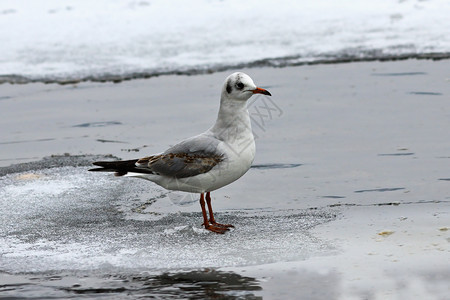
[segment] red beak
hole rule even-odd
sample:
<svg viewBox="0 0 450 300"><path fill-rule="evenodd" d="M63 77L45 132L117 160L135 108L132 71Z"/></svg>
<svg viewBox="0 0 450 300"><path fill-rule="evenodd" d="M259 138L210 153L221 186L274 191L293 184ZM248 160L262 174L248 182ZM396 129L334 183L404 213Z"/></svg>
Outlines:
<svg viewBox="0 0 450 300"><path fill-rule="evenodd" d="M264 89L260 88L257 88L251 92L253 92L253 94L262 94L266 95L271 96L270 92Z"/></svg>

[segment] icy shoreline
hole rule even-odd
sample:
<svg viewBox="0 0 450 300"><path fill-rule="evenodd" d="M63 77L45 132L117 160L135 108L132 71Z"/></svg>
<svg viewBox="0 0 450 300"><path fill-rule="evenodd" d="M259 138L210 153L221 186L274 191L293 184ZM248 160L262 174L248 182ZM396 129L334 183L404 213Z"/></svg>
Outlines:
<svg viewBox="0 0 450 300"><path fill-rule="evenodd" d="M230 65L200 66L196 68L189 68L189 67L172 70L151 70L144 72L135 72L120 74L103 74L82 76L70 75L53 75L40 77L38 76L29 77L15 74L10 74L0 75L0 85L5 83L16 84L39 83L51 84L54 83L63 85L68 84L77 84L83 82L106 82L121 83L119 82L140 79L146 79L154 77L172 75L184 75L188 76L214 73L246 68L250 68L273 67L278 68L309 65L334 64L357 62L367 62L378 61L382 62L412 59L427 60L441 60L450 59L450 53L445 52L439 53L410 53L395 55L377 53L378 51L364 51L358 54L346 53L342 53L338 55L325 55L321 57L311 58L303 58L299 56L294 56L275 58L269 58L246 63Z"/></svg>
<svg viewBox="0 0 450 300"><path fill-rule="evenodd" d="M231 299L404 299L446 299L450 274L446 264L449 252L449 172L448 105L450 60L405 60L393 62L366 62L279 68L257 68L242 70L272 92L272 103L261 97L249 106L257 139L257 153L253 168L238 181L213 193L214 206L219 217L236 225L235 230L224 235L213 235L203 230L197 195L189 201L181 201L149 182L86 172L92 158L86 153L111 154L122 159L132 159L158 152L182 139L207 129L216 116L221 85L228 72L194 76L166 76L123 82L119 84L87 82L68 86L52 84L1 85L4 94L0 102L0 127L5 129L0 151L0 173L0 257L0 292L19 299L28 296L39 298L78 296L128 299L177 295L201 298L226 296ZM64 155L42 160L46 155L70 153L80 158Z"/></svg>
<svg viewBox="0 0 450 300"><path fill-rule="evenodd" d="M450 3L444 0L422 1L418 0L404 1L382 0L368 4L357 0L338 2L329 0L276 2L268 0L250 1L226 0L222 1L194 0L187 2L179 0L168 1L158 0L89 1L83 0L39 0L31 1L0 1L0 82L19 83L36 82L75 83L83 81L108 81L112 82L170 74L203 74L239 68L274 66L291 66L308 64L417 58L449 58L450 48L450 25L448 15Z"/></svg>

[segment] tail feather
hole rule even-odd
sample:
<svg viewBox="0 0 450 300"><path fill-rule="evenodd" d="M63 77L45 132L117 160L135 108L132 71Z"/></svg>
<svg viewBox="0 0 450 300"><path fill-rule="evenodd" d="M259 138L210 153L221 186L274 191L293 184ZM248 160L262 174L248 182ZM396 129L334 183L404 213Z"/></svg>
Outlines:
<svg viewBox="0 0 450 300"><path fill-rule="evenodd" d="M139 159L133 159L135 160L117 161L102 161L94 162L93 164L102 168L97 168L89 169L89 171L100 172L115 172L115 176L121 176L125 175L129 172L144 173L149 174L153 174L153 172L147 169L137 168L135 164Z"/></svg>

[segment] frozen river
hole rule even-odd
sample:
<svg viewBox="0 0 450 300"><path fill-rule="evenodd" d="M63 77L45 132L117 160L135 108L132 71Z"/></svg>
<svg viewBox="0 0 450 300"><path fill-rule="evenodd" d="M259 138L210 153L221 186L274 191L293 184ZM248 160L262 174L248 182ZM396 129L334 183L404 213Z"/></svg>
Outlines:
<svg viewBox="0 0 450 300"><path fill-rule="evenodd" d="M217 218L237 227L221 236L203 230L198 195L170 193L147 181L88 172L89 164L104 157L128 159L156 153L184 138L205 130L216 117L219 90L227 73L193 76L167 76L119 83L85 83L67 86L53 84L1 85L3 95L0 101L0 127L3 131L0 152L0 298L80 298L131 299L148 297L182 299L298 299L444 299L448 295L449 269L449 209L450 205L448 72L450 61L407 60L399 62L378 62L244 70L273 94L272 98L259 97L249 107L257 140L257 154L253 168L240 180L211 194Z"/></svg>

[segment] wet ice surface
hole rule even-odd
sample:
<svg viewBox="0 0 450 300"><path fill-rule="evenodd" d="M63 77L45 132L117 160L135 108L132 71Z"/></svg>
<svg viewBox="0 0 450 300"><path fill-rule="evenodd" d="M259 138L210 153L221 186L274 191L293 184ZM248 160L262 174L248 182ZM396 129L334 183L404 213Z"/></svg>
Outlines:
<svg viewBox="0 0 450 300"><path fill-rule="evenodd" d="M169 193L149 182L124 178L115 178L110 174L89 173L86 167L58 167L36 170L36 163L29 163L30 170L7 175L0 178L0 199L9 199L0 203L0 263L2 271L12 274L31 273L35 275L16 276L4 274L11 282L3 287L3 292L13 289L14 293L64 296L72 294L116 293L126 290L130 293L160 295L201 295L205 292L201 285L218 285L214 293L242 293L248 298L247 292L260 289L256 279L244 277L233 272L213 271L221 267L236 267L306 259L311 256L330 253L334 247L308 233L310 228L336 218L332 210L271 209L257 208L250 211L224 211L216 213L216 218L235 225L235 229L224 235L212 234L201 228L201 212L195 194L183 198L181 193ZM42 163L51 166L61 158L45 158ZM187 286L189 291L182 292L177 284ZM24 279L27 283L19 288Z"/></svg>
<svg viewBox="0 0 450 300"><path fill-rule="evenodd" d="M4 85L2 91L9 97L0 101L0 126L4 135L0 145L0 166L7 166L17 162L34 162L0 170L1 177L0 200L1 239L0 244L1 292L10 296L47 295L92 297L113 295L118 298L165 295L175 298L213 298L224 293L229 297L284 299L370 299L447 299L450 274L447 264L449 249L449 191L448 72L450 61L410 61L390 63L368 63L314 66L297 68L244 70L271 91L273 98L258 98L250 108L257 137L257 156L252 169L238 181L213 193L213 204L218 220L236 225L236 229L223 235L207 233L201 229L201 216L197 196L169 193L149 182L136 179L115 177L110 174L92 174L86 171L90 162L105 158L65 156L41 159L52 154L70 152L75 154L110 153L123 159L132 159L161 151L176 142L207 129L216 118L219 88L227 73L198 76L169 76L116 84L87 83L71 87L35 84L20 86ZM275 110L272 119L262 118L269 113L265 105Z"/></svg>
<svg viewBox="0 0 450 300"><path fill-rule="evenodd" d="M1 179L0 198L9 200L1 203L1 239L2 265L5 271L31 271L101 269L131 268L157 270L251 265L271 262L302 259L322 248L327 249L326 244L308 235L307 230L316 225L333 219L333 213L304 210L290 211L267 211L256 209L250 213L242 212L218 213L216 217L237 226L231 235L212 235L201 227L200 205L177 206L171 202L166 192L145 181L112 178L86 172L87 168L64 167L48 169L30 173L19 173L6 176Z"/></svg>

